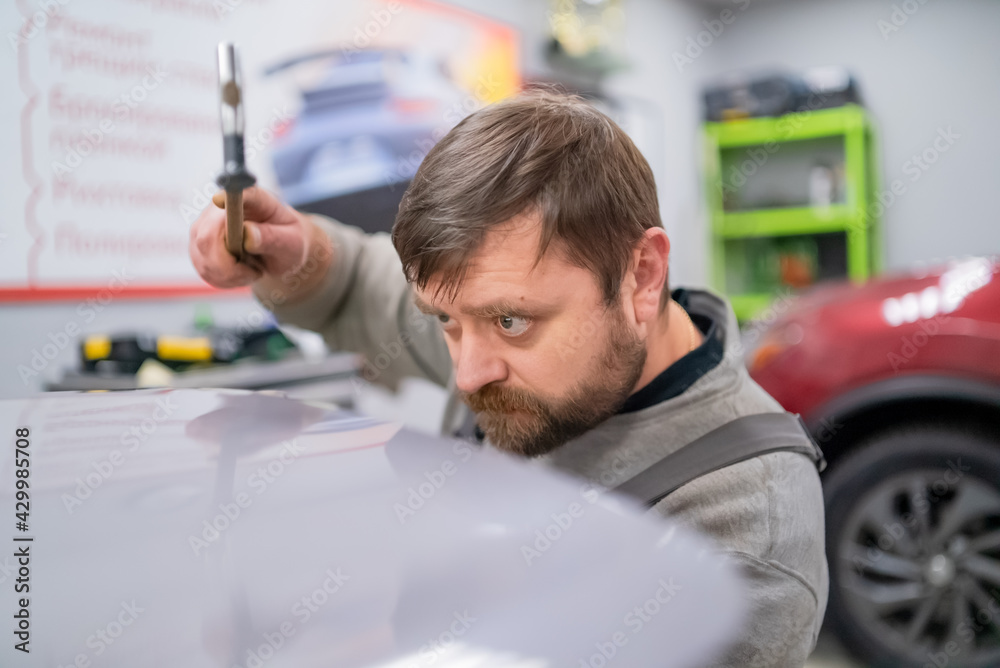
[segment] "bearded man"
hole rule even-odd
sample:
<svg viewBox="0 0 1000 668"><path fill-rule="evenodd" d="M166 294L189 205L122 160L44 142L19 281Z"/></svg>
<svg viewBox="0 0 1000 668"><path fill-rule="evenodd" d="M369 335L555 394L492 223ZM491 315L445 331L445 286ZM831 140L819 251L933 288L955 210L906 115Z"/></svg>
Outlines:
<svg viewBox="0 0 1000 668"><path fill-rule="evenodd" d="M365 353L367 378L391 385L403 376L423 376L451 388L474 412L489 446L532 458L610 488L625 483L709 433L747 416L784 413L780 406L749 378L741 360L736 319L725 300L707 291L668 288L669 240L661 224L653 172L631 140L613 121L578 98L534 92L482 109L460 122L428 153L403 197L391 236L368 234L326 218L298 213L259 188L245 193L245 247L253 261L239 264L225 249L223 199L219 196L191 228L190 254L205 281L220 288L248 285L279 320L319 331L333 349ZM717 666L802 666L816 641L828 595L822 494L815 463L797 452L764 453L706 473L658 499L650 510L709 534L739 566L748 585L749 618L740 638Z"/></svg>

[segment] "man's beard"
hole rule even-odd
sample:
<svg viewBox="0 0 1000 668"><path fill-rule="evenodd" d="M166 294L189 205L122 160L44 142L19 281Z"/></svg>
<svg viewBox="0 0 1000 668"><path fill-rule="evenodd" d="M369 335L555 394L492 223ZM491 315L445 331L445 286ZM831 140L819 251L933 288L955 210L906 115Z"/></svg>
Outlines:
<svg viewBox="0 0 1000 668"><path fill-rule="evenodd" d="M497 385L488 385L471 394L463 394L462 398L477 415L477 422L490 442L499 449L529 457L536 457L547 453L596 426L618 412L634 388L642 373L647 353L645 345L628 326L622 308L613 305L608 311L607 342L595 369L562 400L546 400L525 390Z"/></svg>

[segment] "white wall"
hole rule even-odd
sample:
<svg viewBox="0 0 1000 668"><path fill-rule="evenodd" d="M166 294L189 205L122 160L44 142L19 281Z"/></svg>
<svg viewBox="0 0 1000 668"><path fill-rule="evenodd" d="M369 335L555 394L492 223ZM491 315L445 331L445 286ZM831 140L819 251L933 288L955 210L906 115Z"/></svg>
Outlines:
<svg viewBox="0 0 1000 668"><path fill-rule="evenodd" d="M612 93L649 100L661 110L663 121L660 155L642 146L653 167L658 186L662 220L671 241L670 281L672 285L704 285L707 279L708 238L704 222L706 211L701 191L700 155L700 93L693 79L674 67L672 52L699 26L700 10L685 3L660 0L631 0L626 3L628 51L633 64L631 69L609 81L609 89Z"/></svg>

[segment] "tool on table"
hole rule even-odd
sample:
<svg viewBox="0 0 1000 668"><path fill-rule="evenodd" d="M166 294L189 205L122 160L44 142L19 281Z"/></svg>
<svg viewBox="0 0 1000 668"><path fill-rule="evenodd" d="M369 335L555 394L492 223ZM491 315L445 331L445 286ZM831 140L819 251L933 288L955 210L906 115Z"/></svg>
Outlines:
<svg viewBox="0 0 1000 668"><path fill-rule="evenodd" d="M246 168L244 150L244 117L242 81L235 44L223 42L218 45L218 64L220 97L220 118L223 135L224 159L223 170L216 182L226 193L226 248L238 260L244 260L243 241L243 190L255 185L256 179Z"/></svg>

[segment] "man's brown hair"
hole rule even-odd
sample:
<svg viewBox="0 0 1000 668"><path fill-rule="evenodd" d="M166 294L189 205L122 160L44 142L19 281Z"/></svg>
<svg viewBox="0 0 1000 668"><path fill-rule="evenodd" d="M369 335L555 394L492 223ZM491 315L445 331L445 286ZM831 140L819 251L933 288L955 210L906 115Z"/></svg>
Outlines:
<svg viewBox="0 0 1000 668"><path fill-rule="evenodd" d="M618 124L580 98L546 91L531 91L482 109L465 118L428 152L402 199L391 235L408 280L424 288L433 276L452 298L464 277L470 257L477 251L488 229L521 214L538 214L542 224L539 260L554 239L561 243L571 262L591 271L597 278L607 305L614 302L632 258L632 251L647 228L661 226L654 176L646 160Z"/></svg>

